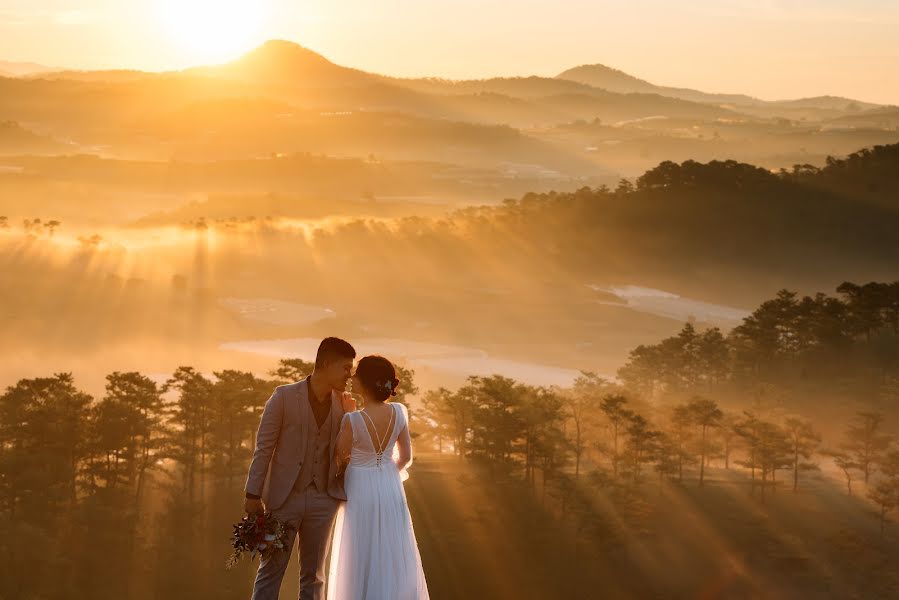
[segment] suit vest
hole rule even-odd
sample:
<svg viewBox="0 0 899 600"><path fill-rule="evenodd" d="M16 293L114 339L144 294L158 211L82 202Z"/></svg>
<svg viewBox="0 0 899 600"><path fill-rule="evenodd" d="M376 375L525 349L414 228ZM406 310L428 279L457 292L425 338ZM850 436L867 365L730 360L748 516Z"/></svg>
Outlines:
<svg viewBox="0 0 899 600"><path fill-rule="evenodd" d="M332 417L330 410L334 410L332 405L320 429L318 425L310 403L312 401L308 399L302 403L303 418L309 423L309 433L306 437L306 444L303 450L303 462L293 489L304 491L310 484L314 484L318 492L327 493L328 479L331 458L329 448Z"/></svg>

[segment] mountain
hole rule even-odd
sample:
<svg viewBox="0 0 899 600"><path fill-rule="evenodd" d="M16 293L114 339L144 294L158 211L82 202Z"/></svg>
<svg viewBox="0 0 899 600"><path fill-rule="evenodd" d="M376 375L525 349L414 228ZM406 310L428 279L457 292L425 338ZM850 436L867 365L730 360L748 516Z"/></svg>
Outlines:
<svg viewBox="0 0 899 600"><path fill-rule="evenodd" d="M826 96L779 101L766 101L744 94L731 94L709 93L691 89L656 85L623 72L600 64L590 64L569 69L556 76L557 79L576 82L611 91L622 93L651 93L696 102L732 105L739 110L756 109L778 109L792 113L810 110L836 112L864 110L878 107L879 105L842 97ZM809 116L805 113L795 117ZM829 115L821 114L824 118ZM793 116L785 114L781 116Z"/></svg>
<svg viewBox="0 0 899 600"><path fill-rule="evenodd" d="M237 159L304 152L344 156L374 156L389 160L429 160L471 167L498 168L513 172L553 173L552 177L591 177L616 173L630 177L663 160L710 160L731 158L775 169L800 164L822 165L828 155L841 156L861 147L897 142L893 114L878 114L871 105L833 96L779 102L659 86L603 65L585 65L553 77L528 76L462 80L391 77L338 65L319 53L289 41L272 40L231 62L159 73L123 70L46 72L25 77L0 78L0 118L108 156L149 160L176 158L187 160ZM851 115L861 118L848 123L838 119Z"/></svg>
<svg viewBox="0 0 899 600"><path fill-rule="evenodd" d="M798 106L828 110L837 110L854 112L882 107L880 105L861 101L844 97L827 95L791 100L785 100L770 102L773 104L784 106Z"/></svg>
<svg viewBox="0 0 899 600"><path fill-rule="evenodd" d="M615 92L624 93L656 93L660 87L649 82L630 75L622 71L600 64L584 65L567 70L555 77L559 79L573 81Z"/></svg>
<svg viewBox="0 0 899 600"><path fill-rule="evenodd" d="M231 62L222 65L191 68L181 72L185 75L198 75L210 77L232 79L251 83L293 86L329 86L368 85L380 82L379 77L362 71L337 65L319 54L295 43L283 40L270 40L254 50Z"/></svg>
<svg viewBox="0 0 899 600"><path fill-rule="evenodd" d="M19 123L12 121L0 121L0 154L19 154L23 153L36 154L51 154L74 150L76 146L64 144L48 136L39 134L22 127Z"/></svg>
<svg viewBox="0 0 899 600"><path fill-rule="evenodd" d="M37 80L59 80L89 82L118 82L157 78L161 76L159 73L121 69L108 69L104 70L51 70L30 74L22 78Z"/></svg>
<svg viewBox="0 0 899 600"><path fill-rule="evenodd" d="M272 40L231 63L164 73L144 73L136 71L57 72L30 79L0 82L0 114L15 121L44 123L53 128L63 125L62 135L76 139L97 135L97 131L85 132L87 126L108 127L122 134L136 127L155 136L158 132L148 125L164 114L173 114L192 105L237 98L265 99L316 112L395 112L414 117L520 128L550 126L564 122L599 118L608 123L662 115L703 120L740 117L736 113L723 108L647 94L635 97L556 78L521 77L460 81L391 78L338 65L319 54L292 42ZM114 123L114 119L125 117L127 122ZM35 96L44 100L35 106ZM394 134L409 135L394 128ZM181 121L189 126L193 121Z"/></svg>
<svg viewBox="0 0 899 600"><path fill-rule="evenodd" d="M836 118L829 121L828 125L835 127L841 127L863 129L899 129L899 106L884 106Z"/></svg>
<svg viewBox="0 0 899 600"><path fill-rule="evenodd" d="M56 69L35 63L27 62L13 62L0 60L0 76L11 77L16 77L25 76L53 71Z"/></svg>
<svg viewBox="0 0 899 600"><path fill-rule="evenodd" d="M404 79L391 79L395 83L424 93L453 95L468 94L498 94L518 98L536 98L566 94L608 94L607 90L599 90L585 83L535 76L526 77L496 77L487 79L453 80L438 78Z"/></svg>
<svg viewBox="0 0 899 600"><path fill-rule="evenodd" d="M574 81L595 87L621 93L653 93L695 102L716 103L743 105L753 105L763 102L748 95L736 94L713 94L690 89L661 86L656 85L623 72L600 64L579 66L565 71L556 76L557 79Z"/></svg>

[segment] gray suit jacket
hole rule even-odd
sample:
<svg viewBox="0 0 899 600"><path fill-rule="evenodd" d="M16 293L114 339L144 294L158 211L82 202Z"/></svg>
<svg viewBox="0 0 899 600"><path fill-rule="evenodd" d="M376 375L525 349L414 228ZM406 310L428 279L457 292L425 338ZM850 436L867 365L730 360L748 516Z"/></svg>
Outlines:
<svg viewBox="0 0 899 600"><path fill-rule="evenodd" d="M260 495L268 510L275 510L286 500L299 474L302 464L307 437L317 435L317 427L301 416L307 414L300 403L309 403L306 379L297 382L277 387L265 404L256 438L256 443L245 486L245 492ZM343 474L337 477L337 465L333 458L336 438L344 412L339 395L332 392L331 407L329 415L331 430L329 445L329 457L328 494L336 499L347 500L343 484Z"/></svg>

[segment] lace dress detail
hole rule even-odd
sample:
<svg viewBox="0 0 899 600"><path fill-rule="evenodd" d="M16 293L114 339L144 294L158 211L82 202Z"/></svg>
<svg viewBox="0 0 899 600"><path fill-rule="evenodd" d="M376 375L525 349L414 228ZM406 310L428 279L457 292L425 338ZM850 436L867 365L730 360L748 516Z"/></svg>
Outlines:
<svg viewBox="0 0 899 600"><path fill-rule="evenodd" d="M377 467L381 468L383 461L383 455L386 448L386 443L389 434L391 436L396 423L396 410L392 407L395 405L391 404L391 413L387 429L383 437L379 436L374 422L368 414L363 410L358 412L371 424L371 428L375 433L376 445L369 434L369 442L372 443L372 449L375 453Z"/></svg>

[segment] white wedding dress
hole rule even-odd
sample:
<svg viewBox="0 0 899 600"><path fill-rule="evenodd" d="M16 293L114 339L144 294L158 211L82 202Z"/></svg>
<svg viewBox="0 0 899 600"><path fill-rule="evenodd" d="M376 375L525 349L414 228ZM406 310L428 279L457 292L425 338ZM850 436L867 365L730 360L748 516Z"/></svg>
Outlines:
<svg viewBox="0 0 899 600"><path fill-rule="evenodd" d="M343 480L348 500L340 506L336 518L326 584L328 600L427 600L429 596L403 484L409 473L400 471L396 461L399 455L398 440L408 449L411 464L411 440L408 428L408 413L404 404L388 403L394 412L393 427L388 436L386 432L376 432L383 440L383 453L378 454L364 419L368 416L359 411L345 413L344 419L350 419L353 441L350 461Z"/></svg>

